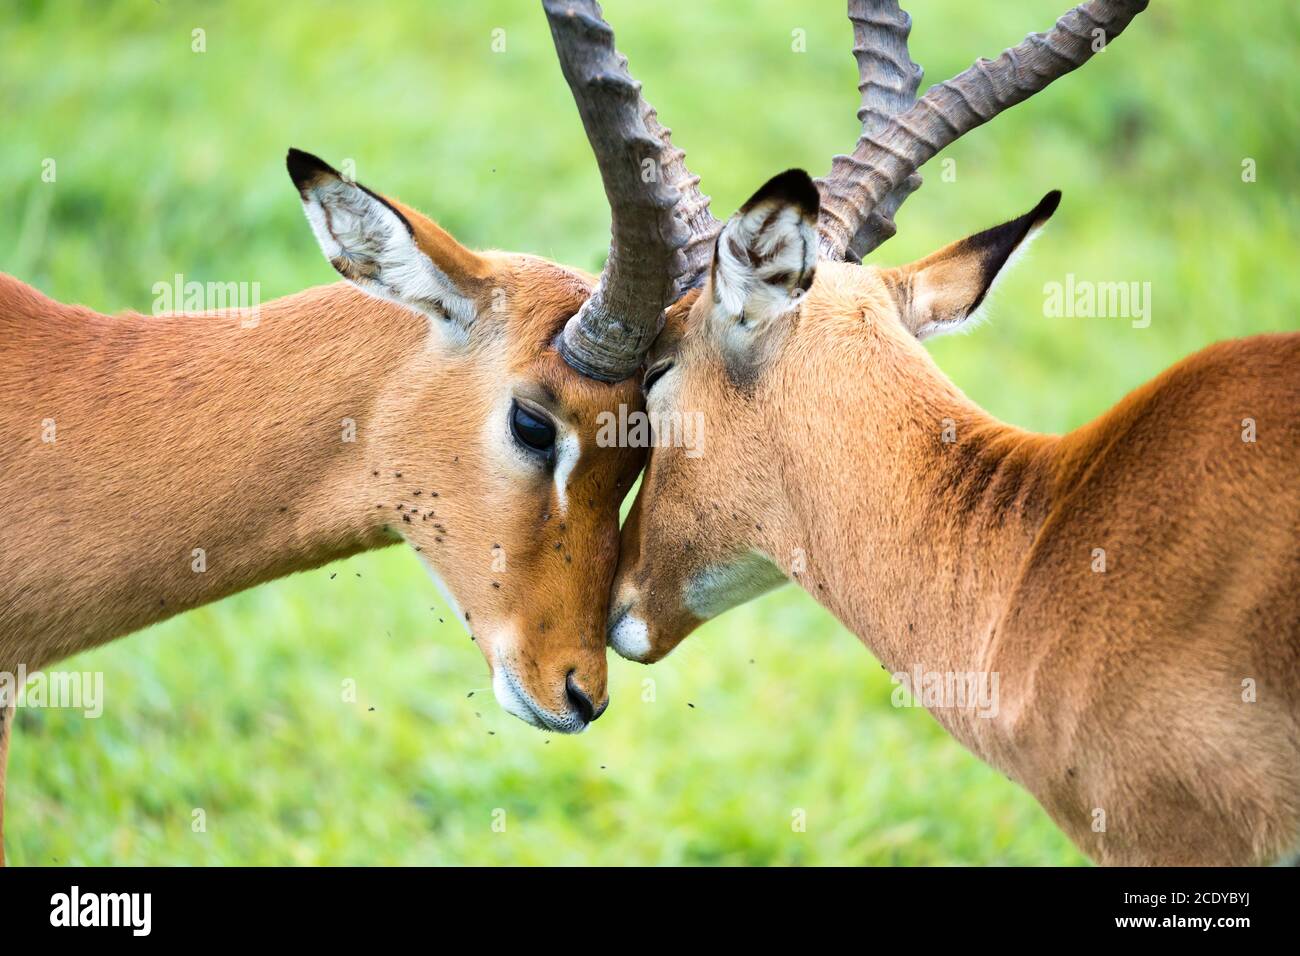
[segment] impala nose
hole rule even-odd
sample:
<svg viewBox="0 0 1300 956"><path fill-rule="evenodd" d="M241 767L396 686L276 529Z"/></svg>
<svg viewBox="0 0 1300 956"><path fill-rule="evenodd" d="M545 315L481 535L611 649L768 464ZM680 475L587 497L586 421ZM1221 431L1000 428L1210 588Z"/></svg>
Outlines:
<svg viewBox="0 0 1300 956"><path fill-rule="evenodd" d="M566 679L566 694L569 702L584 723L591 723L600 717L608 706L608 699L597 710L588 694L581 689L575 680L574 673L570 672Z"/></svg>

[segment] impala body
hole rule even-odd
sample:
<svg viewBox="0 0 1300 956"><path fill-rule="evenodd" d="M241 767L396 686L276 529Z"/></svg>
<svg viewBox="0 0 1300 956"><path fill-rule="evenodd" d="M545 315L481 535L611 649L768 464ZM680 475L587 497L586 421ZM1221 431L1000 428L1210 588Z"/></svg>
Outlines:
<svg viewBox="0 0 1300 956"><path fill-rule="evenodd" d="M945 146L1103 51L1146 6L1145 0L1091 0L1066 13L1054 27L916 96L922 71L907 54L910 20L894 0L849 0L860 77L862 137L816 184L796 170L773 179L728 222L692 228L712 249L646 359L644 383L651 422L704 418L703 456L669 444L654 449L625 532L611 608L610 643L626 657L655 661L699 623L788 579L796 580L859 635L896 674L934 677L941 692L979 682L992 694L913 692L961 742L1028 788L1076 843L1095 860L1113 863L1257 863L1291 859L1300 843L1300 334L1217 344L1171 369L1091 424L1063 437L1031 434L995 421L963 396L936 368L917 340L961 327L977 314L997 276L1057 207L1052 193L1027 214L901 268L877 269L856 264L894 233L894 212L921 183L916 170Z"/></svg>
<svg viewBox="0 0 1300 956"><path fill-rule="evenodd" d="M10 277L0 276L0 377L5 389L0 428L11 450L0 469L7 518L0 528L0 672L35 671L72 654L250 586L372 548L407 540L440 583L494 670L503 703L535 722L585 724L565 689L567 675L596 703L604 701L603 606L616 552L618 488L627 489L640 464L635 450L595 450L593 418L609 402L632 399L628 390L574 375L548 344L590 291L590 279L538 259L496 255L474 259L484 269L474 322L461 331L338 283L263 304L256 324L246 328L242 315L104 315L55 302ZM511 429L522 408L556 428L554 448L541 453L521 443ZM528 308L493 312L493 288Z"/></svg>
<svg viewBox="0 0 1300 956"><path fill-rule="evenodd" d="M817 192L805 177L804 208L763 191L723 230L709 284L676 310L648 359L647 411L653 421L677 414L704 415L708 453L694 458L673 447L655 447L628 522L612 605L610 644L627 658L656 661L699 623L788 579L796 581L858 635L893 674L984 675L997 691L993 715L971 698L938 702L931 712L961 743L1029 789L1080 848L1100 862L1135 864L1263 863L1286 859L1300 841L1300 334L1263 336L1215 345L1175 366L1095 421L1065 436L1037 435L1000 423L973 404L939 371L917 339L967 321L1002 266L1056 205L1054 195L1025 216L897 270L823 261L813 271ZM1243 419L1253 420L1256 440L1243 440Z"/></svg>
<svg viewBox="0 0 1300 956"><path fill-rule="evenodd" d="M529 256L472 253L421 215L349 183L306 154L290 153L290 168L321 242L340 271L372 294L343 282L261 305L255 322L242 310L223 315L106 316L53 301L14 279L0 276L0 380L6 390L0 425L9 447L0 478L8 509L0 534L0 672L36 668L254 584L403 539L416 548L492 666L497 696L510 712L549 730L581 730L605 701L604 606L617 548L617 506L641 464L637 449L595 448L595 416L608 405L635 400L632 387L587 379L566 366L554 344L565 323L591 294L592 278Z"/></svg>
<svg viewBox="0 0 1300 956"><path fill-rule="evenodd" d="M599 411L637 401L635 384L608 384L575 372L558 353L557 337L593 291L593 278L531 256L472 253L416 212L345 181L313 157L291 152L289 166L322 245L347 282L316 288L262 305L254 321L247 313L107 316L54 301L11 277L0 275L0 432L9 450L0 464L0 495L6 503L0 545L0 673L30 673L106 641L256 584L401 540L413 546L487 659L497 699L509 712L543 729L575 733L599 716L606 703L605 624L608 587L617 555L618 505L642 464L643 450L596 446Z"/></svg>

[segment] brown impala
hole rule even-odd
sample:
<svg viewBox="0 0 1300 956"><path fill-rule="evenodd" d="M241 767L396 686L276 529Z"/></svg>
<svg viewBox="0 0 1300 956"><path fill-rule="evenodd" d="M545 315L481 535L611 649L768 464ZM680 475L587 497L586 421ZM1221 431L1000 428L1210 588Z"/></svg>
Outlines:
<svg viewBox="0 0 1300 956"><path fill-rule="evenodd" d="M676 305L646 362L647 413L656 424L702 413L707 438L701 455L665 445L654 448L624 536L610 623L610 643L624 656L649 662L660 658L701 622L792 578L852 629L965 746L1027 788L1082 850L1098 862L1124 864L1253 864L1290 860L1300 848L1300 334L1262 336L1212 346L1171 368L1092 423L1062 437L1028 433L997 421L968 400L937 368L918 340L968 324L1006 263L1055 210L1060 195L1052 192L1029 213L900 268L866 268L855 261L893 234L892 213L918 184L915 169L954 139L1078 65L1144 8L1143 0L1091 0L992 62L985 61L913 102L920 72L906 52L910 22L894 0L851 1L861 78L863 135L851 157L839 157L819 185L797 170L768 182L722 229L702 289Z"/></svg>
<svg viewBox="0 0 1300 956"><path fill-rule="evenodd" d="M559 58L596 156L610 204L613 242L600 280L530 255L472 252L415 210L365 189L306 153L290 151L287 164L317 241L345 281L264 304L257 313L108 316L51 300L18 280L0 274L0 501L0 674L28 672L252 585L403 539L414 547L480 644L502 707L539 728L576 733L601 714L606 702L605 620L618 546L618 507L644 460L643 450L597 445L598 415L641 402L635 373L670 304L711 248L692 228L708 204L626 68L594 1L544 3ZM0 797L14 704L0 700Z"/></svg>

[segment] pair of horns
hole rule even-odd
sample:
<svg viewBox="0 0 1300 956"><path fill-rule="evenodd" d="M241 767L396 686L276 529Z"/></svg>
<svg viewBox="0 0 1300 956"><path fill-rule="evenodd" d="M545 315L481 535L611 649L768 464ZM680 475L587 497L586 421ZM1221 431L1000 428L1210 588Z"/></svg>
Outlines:
<svg viewBox="0 0 1300 956"><path fill-rule="evenodd" d="M559 345L565 361L580 374L603 381L620 381L634 374L662 326L665 308L705 275L720 226L679 150L634 81L595 0L542 0L557 53L596 158L611 211L611 249L596 290L566 326ZM1049 32L1033 34L992 61L982 59L961 74L935 86L916 100L922 72L907 53L911 21L895 0L847 0L859 73L861 136L851 154L835 156L828 174L820 180L819 253L822 258L857 260L895 234L894 213L921 182L916 169L953 141L1083 64L1126 28L1149 0L1090 0L1068 11Z"/></svg>

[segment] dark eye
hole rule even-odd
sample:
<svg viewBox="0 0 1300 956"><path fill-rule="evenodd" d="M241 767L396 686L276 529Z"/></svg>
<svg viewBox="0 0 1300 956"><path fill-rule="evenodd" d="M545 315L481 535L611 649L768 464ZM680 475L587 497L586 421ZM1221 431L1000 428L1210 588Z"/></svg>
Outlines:
<svg viewBox="0 0 1300 956"><path fill-rule="evenodd" d="M510 421L512 434L519 442L532 450L548 455L554 447L556 435L555 426L543 416L516 402L512 404Z"/></svg>
<svg viewBox="0 0 1300 956"><path fill-rule="evenodd" d="M643 381L643 393L648 394L655 383L668 371L673 367L673 362L665 362L650 369L646 372Z"/></svg>

